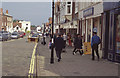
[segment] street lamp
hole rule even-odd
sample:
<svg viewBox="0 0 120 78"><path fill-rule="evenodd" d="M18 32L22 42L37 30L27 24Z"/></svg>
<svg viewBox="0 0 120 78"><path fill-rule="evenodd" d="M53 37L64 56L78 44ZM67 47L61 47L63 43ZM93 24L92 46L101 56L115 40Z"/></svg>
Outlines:
<svg viewBox="0 0 120 78"><path fill-rule="evenodd" d="M51 50L51 54L50 63L53 64L54 62L54 42L53 35L54 23L54 0L52 0L52 36L51 37L52 41Z"/></svg>

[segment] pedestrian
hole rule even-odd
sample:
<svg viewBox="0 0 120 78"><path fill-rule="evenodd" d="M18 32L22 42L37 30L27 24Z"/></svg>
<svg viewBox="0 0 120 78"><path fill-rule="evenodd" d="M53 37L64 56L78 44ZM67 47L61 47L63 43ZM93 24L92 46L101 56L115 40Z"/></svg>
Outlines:
<svg viewBox="0 0 120 78"><path fill-rule="evenodd" d="M69 47L72 47L72 41L71 43L72 38L71 40L71 35L68 36Z"/></svg>
<svg viewBox="0 0 120 78"><path fill-rule="evenodd" d="M98 58L98 62L99 60L99 55L98 50L98 46L101 42L100 38L101 37L97 36L97 31L94 31L93 34L93 36L91 40L92 53L92 60L95 60L94 51L96 51L96 54Z"/></svg>
<svg viewBox="0 0 120 78"><path fill-rule="evenodd" d="M65 33L63 35L64 44L63 48L63 52L66 52L66 48L65 50L66 46L66 43L67 37Z"/></svg>
<svg viewBox="0 0 120 78"><path fill-rule="evenodd" d="M51 49L52 42L51 38L48 45L49 50L50 49Z"/></svg>
<svg viewBox="0 0 120 78"><path fill-rule="evenodd" d="M59 63L61 59L61 53L64 45L64 41L62 37L61 38L61 34L58 34L58 36L55 41L55 47L56 53L58 60Z"/></svg>
<svg viewBox="0 0 120 78"><path fill-rule="evenodd" d="M74 42L74 46L73 55L76 54L79 50L80 55L84 54L83 53L82 49L81 51L83 45L82 42L82 38L81 40L80 34L77 34L75 39Z"/></svg>

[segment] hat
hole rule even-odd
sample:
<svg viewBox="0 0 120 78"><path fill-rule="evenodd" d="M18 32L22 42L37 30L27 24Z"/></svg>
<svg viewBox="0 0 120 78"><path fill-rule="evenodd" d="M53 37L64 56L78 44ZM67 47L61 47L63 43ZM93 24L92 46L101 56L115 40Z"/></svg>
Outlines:
<svg viewBox="0 0 120 78"><path fill-rule="evenodd" d="M93 32L96 32L97 34L97 28L93 28Z"/></svg>

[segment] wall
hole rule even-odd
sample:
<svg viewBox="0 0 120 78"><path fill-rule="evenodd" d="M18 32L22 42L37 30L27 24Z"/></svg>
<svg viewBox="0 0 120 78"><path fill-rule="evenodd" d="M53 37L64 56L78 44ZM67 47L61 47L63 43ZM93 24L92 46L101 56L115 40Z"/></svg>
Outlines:
<svg viewBox="0 0 120 78"><path fill-rule="evenodd" d="M26 27L28 27L27 31L31 31L31 22L29 21L19 21L19 23L22 23L22 31L25 32ZM29 25L26 25L27 24Z"/></svg>

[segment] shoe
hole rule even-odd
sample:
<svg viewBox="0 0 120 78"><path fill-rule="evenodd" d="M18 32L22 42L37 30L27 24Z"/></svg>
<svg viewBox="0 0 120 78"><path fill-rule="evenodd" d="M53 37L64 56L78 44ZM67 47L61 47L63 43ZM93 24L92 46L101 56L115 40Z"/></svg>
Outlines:
<svg viewBox="0 0 120 78"><path fill-rule="evenodd" d="M73 56L74 55L77 53L73 52Z"/></svg>
<svg viewBox="0 0 120 78"><path fill-rule="evenodd" d="M58 62L60 62L60 59L58 59Z"/></svg>
<svg viewBox="0 0 120 78"><path fill-rule="evenodd" d="M81 55L84 56L84 54Z"/></svg>
<svg viewBox="0 0 120 78"><path fill-rule="evenodd" d="M73 54L74 56L74 51Z"/></svg>
<svg viewBox="0 0 120 78"><path fill-rule="evenodd" d="M91 59L94 61L96 59Z"/></svg>

